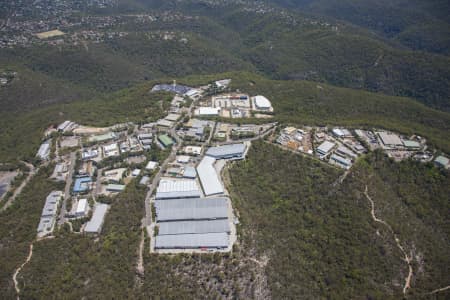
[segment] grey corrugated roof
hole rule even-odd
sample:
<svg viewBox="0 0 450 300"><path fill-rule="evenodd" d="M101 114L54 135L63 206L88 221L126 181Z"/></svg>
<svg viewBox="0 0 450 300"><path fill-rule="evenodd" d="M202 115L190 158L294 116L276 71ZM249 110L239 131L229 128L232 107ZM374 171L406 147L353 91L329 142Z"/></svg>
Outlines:
<svg viewBox="0 0 450 300"><path fill-rule="evenodd" d="M195 221L166 222L159 223L159 235L185 234L196 234L209 233L230 232L230 225L228 219L223 219L219 220Z"/></svg>
<svg viewBox="0 0 450 300"><path fill-rule="evenodd" d="M197 198L201 196L201 192L195 180L186 180L188 179L180 180L162 179L160 182L156 192L156 199L189 198Z"/></svg>
<svg viewBox="0 0 450 300"><path fill-rule="evenodd" d="M206 196L224 193L224 189L219 179L216 171L213 164L215 163L215 158L211 157L205 156L197 167L197 171L203 188L204 193Z"/></svg>
<svg viewBox="0 0 450 300"><path fill-rule="evenodd" d="M223 219L228 217L228 198L223 197L221 198L205 198L172 200L156 201L155 205L157 216L157 222L172 221L195 220L204 220Z"/></svg>
<svg viewBox="0 0 450 300"><path fill-rule="evenodd" d="M162 235L156 237L155 246L156 249L161 249L188 248L192 249L199 248L224 248L228 247L229 241L229 236L225 233L209 233L205 234L192 234L170 235Z"/></svg>
<svg viewBox="0 0 450 300"><path fill-rule="evenodd" d="M244 154L246 145L242 143L239 144L233 144L214 147L209 148L206 152L206 156L211 156L217 158L225 158L235 156L241 156Z"/></svg>
<svg viewBox="0 0 450 300"><path fill-rule="evenodd" d="M110 206L106 204L96 203L94 211L91 220L87 223L85 228L84 231L88 233L100 233L101 228L104 220L104 218L109 207Z"/></svg>

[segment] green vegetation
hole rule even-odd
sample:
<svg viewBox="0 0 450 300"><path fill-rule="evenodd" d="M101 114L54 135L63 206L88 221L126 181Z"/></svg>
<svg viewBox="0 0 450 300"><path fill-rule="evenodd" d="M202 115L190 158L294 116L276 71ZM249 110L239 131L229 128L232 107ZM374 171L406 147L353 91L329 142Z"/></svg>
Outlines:
<svg viewBox="0 0 450 300"><path fill-rule="evenodd" d="M47 195L53 190L60 190L64 187L47 179L54 168L50 166L41 169L29 183L8 209L0 213L0 254L2 258L0 261L0 293L4 299L10 299L15 298L15 292L12 277L15 269L24 261L28 254L29 245L36 237L36 232L43 206Z"/></svg>
<svg viewBox="0 0 450 300"><path fill-rule="evenodd" d="M265 271L272 298L295 298L297 294L309 298L329 297L334 298L400 298L407 271L407 267L394 243L392 235L386 228L373 221L370 215L369 203L363 193L366 183L374 196L377 216L386 220L400 236L406 250L414 252L414 277L410 293L418 295L446 285L448 257L444 250L449 248L449 233L445 215L449 208L448 198L450 178L448 173L441 173L434 167L412 162L396 164L390 161L380 153L372 154L358 163L342 185L333 185L340 172L329 166L277 148L263 142L257 142L251 147L247 160L235 164L229 171L233 201L240 214L242 239L251 242L260 257L268 257L269 262Z"/></svg>

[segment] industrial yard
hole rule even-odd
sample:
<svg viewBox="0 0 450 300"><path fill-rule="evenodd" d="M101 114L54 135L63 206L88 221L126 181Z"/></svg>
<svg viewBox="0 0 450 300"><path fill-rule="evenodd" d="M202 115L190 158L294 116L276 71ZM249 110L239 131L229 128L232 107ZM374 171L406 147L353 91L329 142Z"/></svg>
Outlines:
<svg viewBox="0 0 450 300"><path fill-rule="evenodd" d="M285 148L295 152L302 153L315 157L330 164L347 170L351 168L358 158L369 151L373 151L377 149L384 151L388 156L396 161L401 161L407 159L411 159L423 162L430 162L434 160L434 163L445 168L449 167L448 159L429 148L424 138L416 135L406 136L391 132L379 129L366 130L360 129L351 129L336 127L304 127L300 128L292 127L284 127L280 132L275 141L278 144Z"/></svg>
<svg viewBox="0 0 450 300"><path fill-rule="evenodd" d="M232 123L233 118L253 118L256 113L272 117L274 113L271 102L262 95L253 96L228 89L231 81L225 78L205 86L193 88L175 83L155 85L150 92L169 92L174 94L166 116L153 122L139 124L128 122L105 127L91 127L68 120L47 129L35 158L43 164L55 163L50 179L66 184L64 190L50 192L46 200L37 229L38 238L52 236L54 229L68 223L74 234L100 235L113 198L126 190L127 186L133 182L146 187L145 208L146 215L141 225L150 238L150 251L154 253L203 252L230 252L237 239L236 226L239 222L233 209L232 202L222 179L222 169L231 161L244 159L254 140L263 138L293 152L306 155L337 167L349 170L359 157L370 151L380 149L396 161L411 159L434 163L445 168L450 167L448 158L429 148L424 138L416 135L407 136L379 129L351 129L340 127L282 127L277 122L267 123ZM8 184L17 173L2 173L2 193L7 193Z"/></svg>

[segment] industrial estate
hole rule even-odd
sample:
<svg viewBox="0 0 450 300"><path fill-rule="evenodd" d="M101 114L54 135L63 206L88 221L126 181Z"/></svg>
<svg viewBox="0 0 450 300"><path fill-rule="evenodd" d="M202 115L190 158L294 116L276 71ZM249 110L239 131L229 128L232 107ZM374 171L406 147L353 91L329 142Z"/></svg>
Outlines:
<svg viewBox="0 0 450 300"><path fill-rule="evenodd" d="M267 142L277 144L282 148L320 160L339 168L349 170L359 157L370 150L381 149L396 161L409 158L425 162L433 161L443 168L449 168L449 159L428 148L425 139L419 136L405 136L379 129L351 129L339 127L285 127L275 123L247 124L233 123L232 119L255 118L272 118L274 113L271 101L262 95L250 95L229 89L230 79L224 79L196 88L175 84L156 84L149 93L162 91L175 93L166 117L151 123L125 123L103 128L87 127L68 120L47 129L37 155L42 164L56 163L51 179L65 183L65 190L51 192L45 202L37 229L38 239L51 236L56 226L68 223L73 234L101 235L102 226L113 196L124 191L131 181L136 180L141 185L148 187L145 202L146 215L142 224L150 237L150 251L156 253L231 251L237 238L236 227L239 221L222 178L222 171L228 162L244 159L253 139L263 139ZM3 193L9 188L3 183L2 188ZM12 178L4 177L6 182Z"/></svg>

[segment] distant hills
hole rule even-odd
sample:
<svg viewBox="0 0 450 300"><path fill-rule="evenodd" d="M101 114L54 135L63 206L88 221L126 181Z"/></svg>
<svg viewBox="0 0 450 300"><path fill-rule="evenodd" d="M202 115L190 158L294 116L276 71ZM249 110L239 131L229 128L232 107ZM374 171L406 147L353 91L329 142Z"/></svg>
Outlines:
<svg viewBox="0 0 450 300"><path fill-rule="evenodd" d="M37 93L33 99L21 100L21 109L47 103L72 101L90 95L120 90L136 83L167 76L172 77L240 70L257 72L269 78L283 80L288 79L324 82L339 86L414 98L428 106L450 112L450 60L445 51L425 50L433 47L415 36L419 35L443 46L449 35L444 32L448 27L445 16L432 6L413 1L409 9L404 9L401 1L391 1L390 6L366 1L298 1L272 1L268 4L258 1L121 1L116 8L102 11L102 15L134 12L153 14L164 12L169 16L174 13L191 17L189 19L159 18L146 27L131 19L109 29L127 32L127 36L106 41L98 44L90 43L83 45L39 46L22 49L0 49L0 62L13 68L22 69L29 75L19 84L32 87L37 78L46 78L47 84L60 86L64 93L59 92ZM12 98L25 99L19 90L0 89L0 103L8 111L15 110ZM160 33L169 32L171 39L157 38ZM422 11L427 17L416 18L417 11ZM405 19L402 26L390 23ZM369 19L377 20L375 25L364 21ZM435 19L437 29L427 18ZM429 28L437 37L431 36L426 32ZM418 44L411 47L407 44L417 40Z"/></svg>

